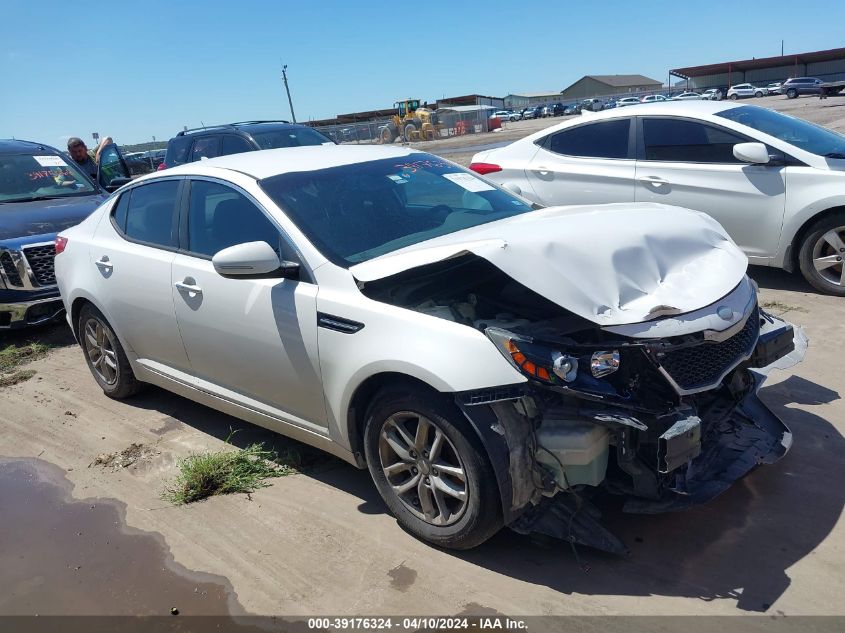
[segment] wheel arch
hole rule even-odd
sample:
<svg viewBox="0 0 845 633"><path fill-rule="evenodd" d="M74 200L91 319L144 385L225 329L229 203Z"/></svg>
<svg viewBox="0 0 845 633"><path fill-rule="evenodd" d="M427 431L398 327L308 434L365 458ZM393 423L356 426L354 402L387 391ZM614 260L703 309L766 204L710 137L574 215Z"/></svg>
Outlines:
<svg viewBox="0 0 845 633"><path fill-rule="evenodd" d="M783 268L789 272L796 272L799 268L799 256L802 242L810 229L815 223L831 215L838 213L845 213L845 204L830 207L810 216L806 219L795 233L789 245L783 264Z"/></svg>
<svg viewBox="0 0 845 633"><path fill-rule="evenodd" d="M365 468L366 464L364 456L364 429L366 422L365 416L369 404L378 392L388 387L405 385L411 387L421 388L435 394L443 395L444 394L422 379L399 372L383 371L370 376L358 385L351 398L346 413L347 433L349 445L356 458L359 467Z"/></svg>

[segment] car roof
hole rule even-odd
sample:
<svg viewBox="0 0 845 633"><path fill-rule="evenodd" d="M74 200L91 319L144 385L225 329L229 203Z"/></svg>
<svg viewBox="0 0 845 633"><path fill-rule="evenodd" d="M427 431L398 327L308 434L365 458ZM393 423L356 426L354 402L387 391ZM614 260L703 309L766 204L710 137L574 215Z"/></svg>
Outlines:
<svg viewBox="0 0 845 633"><path fill-rule="evenodd" d="M0 139L0 155L7 154L18 154L36 151L41 152L47 152L59 154L58 150L48 145L29 141L10 139Z"/></svg>
<svg viewBox="0 0 845 633"><path fill-rule="evenodd" d="M328 145L293 147L247 152L187 163L156 173L162 176L175 175L216 175L219 169L232 170L260 180L269 177L286 173L310 171L388 158L401 159L420 151L405 148L361 145L333 145Z"/></svg>
<svg viewBox="0 0 845 633"><path fill-rule="evenodd" d="M308 127L303 125L282 121L250 121L248 122L238 122L207 126L203 127L180 131L176 136L195 136L205 134L217 134L227 132L233 132L242 131L251 134L266 131L285 130L295 128Z"/></svg>

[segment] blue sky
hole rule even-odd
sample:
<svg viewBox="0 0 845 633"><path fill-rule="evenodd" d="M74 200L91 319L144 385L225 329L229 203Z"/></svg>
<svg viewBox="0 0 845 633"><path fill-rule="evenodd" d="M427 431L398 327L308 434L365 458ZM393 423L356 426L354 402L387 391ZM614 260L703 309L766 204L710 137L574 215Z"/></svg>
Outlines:
<svg viewBox="0 0 845 633"><path fill-rule="evenodd" d="M3 34L0 40L0 138L24 138L59 145L71 134L90 142L92 131L113 135L118 144L167 139L182 128L236 120L291 117L281 79L281 62L286 63L297 119L327 118L339 113L388 107L399 98L413 97L428 100L469 93L503 96L511 92L560 90L585 74L643 74L666 82L669 68L780 54L781 38L787 54L845 46L845 2L833 0L709 2L647 0L497 1L350 2L158 1L109 1L0 0Z"/></svg>

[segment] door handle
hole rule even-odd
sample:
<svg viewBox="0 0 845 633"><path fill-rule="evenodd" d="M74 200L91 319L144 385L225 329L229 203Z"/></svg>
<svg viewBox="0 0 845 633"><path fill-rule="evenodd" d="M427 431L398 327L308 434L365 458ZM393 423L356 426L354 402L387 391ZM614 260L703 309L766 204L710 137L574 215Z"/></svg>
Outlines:
<svg viewBox="0 0 845 633"><path fill-rule="evenodd" d="M109 257L104 255L100 260L95 261L95 265L103 271L107 273L113 271L113 264L110 262Z"/></svg>
<svg viewBox="0 0 845 633"><path fill-rule="evenodd" d="M176 282L174 285L178 290L186 292L190 294L202 294L202 289L198 286L188 282L194 280L187 279L182 282Z"/></svg>
<svg viewBox="0 0 845 633"><path fill-rule="evenodd" d="M541 175L544 176L548 175L552 170L549 168L545 166L538 166L533 170L535 171Z"/></svg>
<svg viewBox="0 0 845 633"><path fill-rule="evenodd" d="M639 177L638 180L645 184L651 185L658 188L666 184L669 184L667 180L654 176L648 176L644 177Z"/></svg>

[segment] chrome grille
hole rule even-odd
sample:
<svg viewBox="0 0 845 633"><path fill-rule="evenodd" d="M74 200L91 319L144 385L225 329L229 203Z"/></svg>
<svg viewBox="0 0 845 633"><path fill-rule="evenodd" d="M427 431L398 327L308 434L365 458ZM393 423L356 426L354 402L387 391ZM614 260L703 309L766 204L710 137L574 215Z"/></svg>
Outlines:
<svg viewBox="0 0 845 633"><path fill-rule="evenodd" d="M2 267L4 274L10 285L19 287L23 286L22 280L13 260L9 252L2 252L0 255L0 267Z"/></svg>
<svg viewBox="0 0 845 633"><path fill-rule="evenodd" d="M56 247L52 244L29 247L24 247L23 251L34 278L37 283L42 286L50 286L56 284L54 268L55 248Z"/></svg>
<svg viewBox="0 0 845 633"><path fill-rule="evenodd" d="M658 356L661 366L676 384L685 391L691 391L717 384L729 370L752 353L758 338L760 326L759 308L755 307L742 329L731 337L721 342L707 341L695 345L662 352Z"/></svg>

